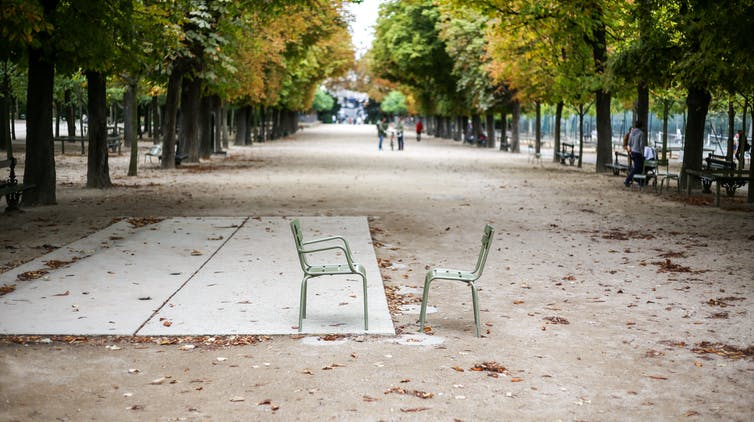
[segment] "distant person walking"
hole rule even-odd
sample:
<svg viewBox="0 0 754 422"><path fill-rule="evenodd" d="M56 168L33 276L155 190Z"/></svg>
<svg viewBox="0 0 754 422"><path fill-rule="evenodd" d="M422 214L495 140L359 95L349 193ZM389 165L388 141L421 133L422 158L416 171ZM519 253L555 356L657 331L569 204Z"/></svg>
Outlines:
<svg viewBox="0 0 754 422"><path fill-rule="evenodd" d="M385 136L387 136L388 125L387 121L385 117L382 117L380 121L377 124L378 137L379 141L378 146L378 150L382 151L382 146Z"/></svg>
<svg viewBox="0 0 754 422"><path fill-rule="evenodd" d="M636 173L643 171L644 159L644 149L646 146L646 135L642 129L643 125L643 121L637 120L633 128L630 133L627 147L632 161L630 170L627 177L624 182L625 187L629 187L633 181L633 178Z"/></svg>
<svg viewBox="0 0 754 422"><path fill-rule="evenodd" d="M416 132L417 142L420 142L421 140L421 135L423 131L423 124L421 119L419 119L416 124L415 130Z"/></svg>
<svg viewBox="0 0 754 422"><path fill-rule="evenodd" d="M398 149L399 151L404 150L404 131L403 118L399 118L395 126L398 144Z"/></svg>

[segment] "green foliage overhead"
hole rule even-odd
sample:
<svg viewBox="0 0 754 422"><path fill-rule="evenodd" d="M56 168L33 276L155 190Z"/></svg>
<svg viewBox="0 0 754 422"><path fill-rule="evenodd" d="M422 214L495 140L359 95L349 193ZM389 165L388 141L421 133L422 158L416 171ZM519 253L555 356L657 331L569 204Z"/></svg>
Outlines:
<svg viewBox="0 0 754 422"><path fill-rule="evenodd" d="M315 94L312 107L315 111L319 112L328 111L332 109L335 103L335 98L324 89L320 87L317 90Z"/></svg>
<svg viewBox="0 0 754 422"><path fill-rule="evenodd" d="M386 96L380 106L381 111L388 114L395 115L404 115L407 113L408 109L405 95L399 91L393 90Z"/></svg>

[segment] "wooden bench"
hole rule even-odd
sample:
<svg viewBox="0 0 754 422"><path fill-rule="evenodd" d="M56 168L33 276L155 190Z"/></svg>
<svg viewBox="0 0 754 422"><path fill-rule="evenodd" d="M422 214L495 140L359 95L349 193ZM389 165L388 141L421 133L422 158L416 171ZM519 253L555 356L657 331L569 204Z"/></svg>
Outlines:
<svg viewBox="0 0 754 422"><path fill-rule="evenodd" d="M19 184L15 174L16 159L13 156L8 159L0 161L0 168L9 168L9 178L0 182L0 197L5 196L8 205L5 210L6 213L16 211L20 211L19 206L20 198L23 191L33 188L35 186L31 184Z"/></svg>
<svg viewBox="0 0 754 422"><path fill-rule="evenodd" d="M634 174L633 180L637 181L640 191L644 186L648 186L650 182L656 191L657 185L657 177L656 172L658 165L658 160L644 160L642 171Z"/></svg>
<svg viewBox="0 0 754 422"><path fill-rule="evenodd" d="M565 143L561 143L561 150L555 153L558 158L559 156L561 165L565 165L567 160L569 161L570 165L574 165L575 160L579 158L579 155L574 153L575 145L571 143L567 143L563 142Z"/></svg>
<svg viewBox="0 0 754 422"><path fill-rule="evenodd" d="M82 136L60 136L53 139L56 141L60 141L61 145L61 154L65 154L65 143L68 142L75 143L79 142L81 145L81 156L86 154L85 142L88 141L88 137Z"/></svg>
<svg viewBox="0 0 754 422"><path fill-rule="evenodd" d="M715 206L719 206L720 202L720 189L721 185L725 188L728 196L734 196L736 189L745 185L749 180L749 176L736 176L729 172L722 173L709 171L701 171L690 169L685 170L687 176L691 176L700 179L703 185L703 193L711 193L710 187L713 182L716 184L715 199ZM687 189L687 195L691 194L692 183L689 181L690 177L687 177L686 183Z"/></svg>
<svg viewBox="0 0 754 422"><path fill-rule="evenodd" d="M727 156L717 155L710 152L707 157L704 159L705 163L704 170L709 171L723 170L724 171L734 171L736 168L736 162L732 160L728 160Z"/></svg>
<svg viewBox="0 0 754 422"><path fill-rule="evenodd" d="M605 164L605 167L612 169L614 175L619 176L621 171L628 172L630 168L630 156L626 152L616 151L614 152L615 158L613 162Z"/></svg>

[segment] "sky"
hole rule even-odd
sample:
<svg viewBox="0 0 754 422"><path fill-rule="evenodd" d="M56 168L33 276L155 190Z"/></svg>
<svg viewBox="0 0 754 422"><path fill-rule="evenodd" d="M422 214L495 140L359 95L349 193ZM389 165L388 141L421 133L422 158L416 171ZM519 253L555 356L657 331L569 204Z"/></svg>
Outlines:
<svg viewBox="0 0 754 422"><path fill-rule="evenodd" d="M364 0L358 4L349 4L348 8L355 17L355 21L350 23L350 30L357 57L361 57L371 46L374 33L374 27L378 14L378 9L383 0Z"/></svg>

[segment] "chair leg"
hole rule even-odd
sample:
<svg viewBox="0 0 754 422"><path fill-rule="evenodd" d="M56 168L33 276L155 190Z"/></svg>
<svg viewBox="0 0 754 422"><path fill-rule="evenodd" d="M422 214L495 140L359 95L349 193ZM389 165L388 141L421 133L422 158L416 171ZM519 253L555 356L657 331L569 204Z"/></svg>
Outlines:
<svg viewBox="0 0 754 422"><path fill-rule="evenodd" d="M307 293L307 289L308 277L305 276L302 280L301 284L300 299L299 320L298 327L298 331L301 332L302 330L302 323L304 318L306 318L306 309Z"/></svg>
<svg viewBox="0 0 754 422"><path fill-rule="evenodd" d="M428 298L429 287L432 280L431 275L429 272L425 278L422 300L420 315L420 332L424 333L426 310Z"/></svg>
<svg viewBox="0 0 754 422"><path fill-rule="evenodd" d="M363 282L363 286L364 316L364 321L365 331L368 331L368 311L367 290L367 280L365 275L361 274L360 274L362 278Z"/></svg>
<svg viewBox="0 0 754 422"><path fill-rule="evenodd" d="M472 293L472 297L474 316L475 323L476 329L476 336L480 338L480 322L479 315L478 298L477 291L474 284L470 283Z"/></svg>

